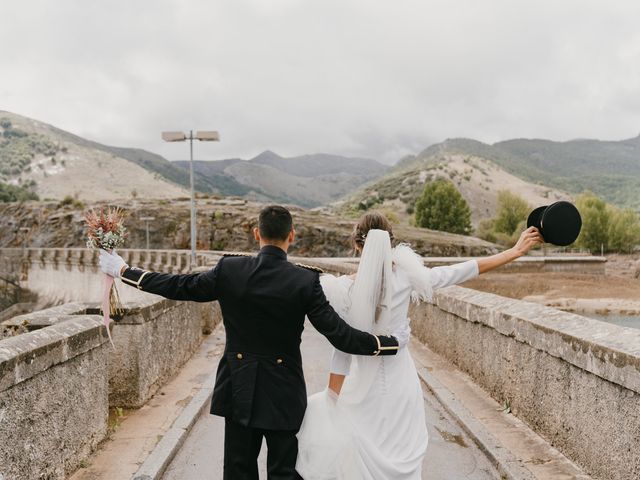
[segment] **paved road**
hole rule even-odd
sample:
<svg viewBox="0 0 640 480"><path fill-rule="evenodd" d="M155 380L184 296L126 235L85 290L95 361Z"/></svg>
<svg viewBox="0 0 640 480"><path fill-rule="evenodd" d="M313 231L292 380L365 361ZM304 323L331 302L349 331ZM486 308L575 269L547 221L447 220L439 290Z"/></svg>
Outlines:
<svg viewBox="0 0 640 480"><path fill-rule="evenodd" d="M425 392L425 408L429 434L429 445L423 468L423 480L489 480L500 479L499 475L476 446L448 415L431 395ZM205 413L198 420L186 441L164 475L163 480L216 480L222 478L223 453L223 435L224 423L223 419ZM328 374L328 367L331 345L308 324L303 337L303 354L305 370L309 393L314 393L325 388ZM260 459L260 479L267 479L265 468L266 454L264 445Z"/></svg>

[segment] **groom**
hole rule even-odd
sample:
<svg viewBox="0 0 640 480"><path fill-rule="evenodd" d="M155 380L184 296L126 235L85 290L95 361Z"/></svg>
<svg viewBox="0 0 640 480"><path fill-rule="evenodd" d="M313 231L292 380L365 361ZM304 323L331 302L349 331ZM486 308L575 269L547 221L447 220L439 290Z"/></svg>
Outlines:
<svg viewBox="0 0 640 480"><path fill-rule="evenodd" d="M295 236L290 212L282 206L267 206L259 214L259 227L254 229L254 235L261 248L257 256L232 255L221 258L215 267L207 272L179 275L156 273L128 267L120 256L101 251L100 266L103 272L122 279L124 283L171 299L204 302L218 300L221 307L226 334L226 347L219 364L210 413L225 417L224 480L258 480L257 458L264 437L268 448L267 468L269 480L301 479L295 469L298 448L296 434L300 427L306 408L307 397L300 350L301 336L306 316L317 330L326 337L334 347L347 353L363 355L393 355L408 342L409 331L394 332L394 336L377 336L354 329L338 316L326 299L319 281L319 269L302 265L295 265L287 261L287 251Z"/></svg>

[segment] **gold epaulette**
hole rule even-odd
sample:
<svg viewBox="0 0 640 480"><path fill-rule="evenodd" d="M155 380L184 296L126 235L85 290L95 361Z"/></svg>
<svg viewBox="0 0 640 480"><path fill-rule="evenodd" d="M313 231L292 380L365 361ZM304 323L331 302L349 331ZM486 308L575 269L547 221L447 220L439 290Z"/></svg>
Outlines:
<svg viewBox="0 0 640 480"><path fill-rule="evenodd" d="M228 253L224 253L223 256L233 256L237 257L241 256L248 257L252 257L253 255L249 253L237 252L230 252Z"/></svg>
<svg viewBox="0 0 640 480"><path fill-rule="evenodd" d="M318 273L324 273L324 270L318 267L300 263L296 263L295 265Z"/></svg>

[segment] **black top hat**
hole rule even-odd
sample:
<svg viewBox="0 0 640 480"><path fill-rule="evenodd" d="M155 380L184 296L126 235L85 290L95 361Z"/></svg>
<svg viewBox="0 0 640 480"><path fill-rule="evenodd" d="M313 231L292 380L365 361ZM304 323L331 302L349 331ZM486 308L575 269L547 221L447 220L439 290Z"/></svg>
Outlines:
<svg viewBox="0 0 640 480"><path fill-rule="evenodd" d="M582 224L582 220L579 212L573 204L565 201L559 201L547 206L542 206L535 209L531 212L527 220L527 228L532 226L537 227L546 243L547 242L557 246L567 246L574 242L577 238L580 232Z"/></svg>

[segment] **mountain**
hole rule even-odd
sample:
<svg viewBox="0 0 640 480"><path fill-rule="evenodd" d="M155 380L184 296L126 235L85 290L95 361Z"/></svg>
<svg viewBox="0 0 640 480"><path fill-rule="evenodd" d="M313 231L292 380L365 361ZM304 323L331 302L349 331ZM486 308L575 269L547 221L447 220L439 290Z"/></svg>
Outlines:
<svg viewBox="0 0 640 480"><path fill-rule="evenodd" d="M110 146L91 141L44 123L5 111L0 111L0 184L9 184L0 190L0 198L28 198L32 191L44 199L61 199L67 196L72 196L84 201L112 200L140 196L152 198L171 198L187 196L190 183L188 162L170 162L161 156L141 149ZM383 174L387 167L372 160L323 154L285 158L267 150L251 160L233 159L218 161L195 161L194 185L197 191L225 196L240 196L256 200L288 203L306 207L315 207L333 202L363 184Z"/></svg>
<svg viewBox="0 0 640 480"><path fill-rule="evenodd" d="M563 142L535 139L516 139L490 144L464 138L449 139L429 147L417 155L404 157L382 177L367 185L345 200L340 208L344 211L364 210L374 206L391 209L408 220L415 200L422 191L425 183L439 177L451 179L469 204L472 211L472 221L476 226L480 220L494 216L497 204L497 195L500 190L509 190L522 196L533 206L543 205L561 199L567 199L588 189L612 203L640 210L640 136L631 139L618 141L605 141L580 139Z"/></svg>
<svg viewBox="0 0 640 480"><path fill-rule="evenodd" d="M511 173L531 182L543 184L575 194L590 190L608 201L623 207L640 208L640 136L626 140L616 141L587 140L583 139L560 142L537 139L517 139L500 142L490 145L467 139L455 139L446 141L429 149L432 153L438 151L478 156L491 161Z"/></svg>
<svg viewBox="0 0 640 480"><path fill-rule="evenodd" d="M161 157L142 150L111 147L87 140L44 123L8 112L0 111L0 182L23 187L35 191L41 198L61 199L67 196L72 196L84 201L102 201L142 196L152 198L173 198L187 196L188 192L178 183L180 176L185 176L184 171Z"/></svg>
<svg viewBox="0 0 640 480"><path fill-rule="evenodd" d="M239 194L258 200L290 203L305 207L315 207L333 202L344 196L363 184L379 177L389 168L371 159L354 158L325 154L316 154L285 158L271 151L266 151L249 160L231 159L216 161L194 161L194 171L206 179L214 179L218 182L223 178L245 188L245 192ZM177 161L173 163L185 169L189 168L189 161Z"/></svg>
<svg viewBox="0 0 640 480"><path fill-rule="evenodd" d="M509 190L522 196L532 207L548 204L557 200L570 198L569 194L557 189L525 181L488 159L480 142L471 143L475 148L463 148L463 143L457 143L455 148L450 148L450 142L445 142L426 149L416 156L406 157L384 176L365 186L344 201L338 208L342 212L366 210L372 207L394 212L402 220L409 221L413 212L413 206L417 198L423 191L425 184L438 178L445 178L453 182L470 206L473 226L477 226L481 220L493 217L497 210L497 195L502 190Z"/></svg>

